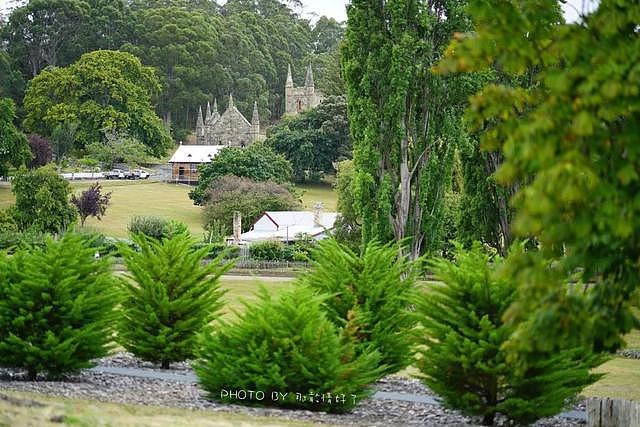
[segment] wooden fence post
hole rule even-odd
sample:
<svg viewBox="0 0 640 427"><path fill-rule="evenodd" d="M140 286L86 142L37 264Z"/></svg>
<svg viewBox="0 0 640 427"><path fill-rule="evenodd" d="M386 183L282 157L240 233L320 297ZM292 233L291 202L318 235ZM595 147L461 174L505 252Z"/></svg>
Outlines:
<svg viewBox="0 0 640 427"><path fill-rule="evenodd" d="M587 423L588 427L640 427L640 403L627 400L604 398L589 398L587 401Z"/></svg>

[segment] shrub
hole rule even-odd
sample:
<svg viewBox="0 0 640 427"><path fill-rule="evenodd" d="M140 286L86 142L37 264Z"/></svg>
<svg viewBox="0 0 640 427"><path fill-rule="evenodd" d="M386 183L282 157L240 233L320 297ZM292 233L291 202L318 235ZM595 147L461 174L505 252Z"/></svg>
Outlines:
<svg viewBox="0 0 640 427"><path fill-rule="evenodd" d="M164 237L168 238L172 238L180 234L190 235L190 231L188 226L183 222L176 220L172 219L167 222L165 230L165 235Z"/></svg>
<svg viewBox="0 0 640 427"><path fill-rule="evenodd" d="M0 250L5 250L11 253L15 252L18 248L23 247L37 246L41 247L44 246L45 236L43 233L29 229L24 231L8 231L0 232Z"/></svg>
<svg viewBox="0 0 640 427"><path fill-rule="evenodd" d="M156 240L139 234L133 236L133 240L140 248L139 253L122 244L119 248L129 272L122 281L125 297L122 307L122 318L119 324L118 342L141 359L161 364L164 369L172 363L192 358L196 342L196 335L206 328L216 316L217 312L222 307L221 297L223 293L219 286L219 277L230 268L231 264L222 265L223 253L206 265L201 264L207 253L207 248L192 250L193 240L186 234L179 234L170 239Z"/></svg>
<svg viewBox="0 0 640 427"><path fill-rule="evenodd" d="M561 410L566 400L601 376L588 373L590 369L603 361L580 349L568 349L552 354L541 354L523 366L515 366L509 362L503 345L517 327L503 322L504 313L515 297L517 287L514 283L496 278L494 272L502 260L498 257L492 262L477 242L469 252L457 247L455 262L442 259L434 261L429 266L443 285L433 285L417 299L417 317L422 328L420 337L417 341L421 357L416 361L424 382L435 392L443 398L446 405L482 417L485 425L492 425L496 413L500 412L516 423L530 423L539 418L556 414Z"/></svg>
<svg viewBox="0 0 640 427"><path fill-rule="evenodd" d="M360 400L372 394L373 390L369 386L379 375L379 355L375 352L364 352L356 357L349 339L342 340L339 329L328 320L321 307L325 296L314 295L310 289L298 287L283 294L275 301L263 287L254 306L245 302L245 311L232 323L222 322L221 329L214 334L203 334L201 351L195 367L200 383L209 394L210 398L221 401L248 403L227 391L248 390L264 392L264 399L248 401L255 404L337 412L348 410ZM345 402L335 402L335 396L345 394ZM331 403L327 398L329 392L332 397Z"/></svg>
<svg viewBox="0 0 640 427"><path fill-rule="evenodd" d="M59 175L53 167L51 165L32 170L20 169L12 181L12 191L16 197L14 218L22 230L29 228L42 232L57 233L64 230L75 221L77 214L76 209L69 203L70 187L69 183Z"/></svg>
<svg viewBox="0 0 640 427"><path fill-rule="evenodd" d="M99 162L104 168L109 169L113 168L116 163L124 163L132 167L134 167L145 162L150 158L145 145L136 138L114 132L104 131L104 141L97 141L87 144L86 149L89 158L95 162Z"/></svg>
<svg viewBox="0 0 640 427"><path fill-rule="evenodd" d="M290 180L292 172L291 164L283 155L275 153L271 148L261 143L255 143L246 148L230 147L221 150L215 158L209 163L205 164L201 167L198 184L189 194L195 205L204 205L207 200L207 192L212 188L216 188L211 183L218 179L227 176L243 177L255 182L272 182L283 184Z"/></svg>
<svg viewBox="0 0 640 427"><path fill-rule="evenodd" d="M131 234L141 234L159 240L166 236L168 223L167 219L151 216L135 216L129 221L128 230Z"/></svg>
<svg viewBox="0 0 640 427"><path fill-rule="evenodd" d="M252 258L258 260L270 260L275 261L280 260L283 258L285 246L281 241L275 240L267 240L263 241L254 243L249 246L249 253Z"/></svg>
<svg viewBox="0 0 640 427"><path fill-rule="evenodd" d="M77 208L80 218L81 226L84 226L86 220L89 216L93 216L100 220L105 213L111 197L111 192L103 194L101 185L97 182L87 189L81 192L80 196L72 195L71 198L71 203Z"/></svg>
<svg viewBox="0 0 640 427"><path fill-rule="evenodd" d="M14 232L18 231L18 226L14 218L12 210L7 209L1 210L0 208L0 233Z"/></svg>
<svg viewBox="0 0 640 427"><path fill-rule="evenodd" d="M239 211L242 215L243 231L247 231L264 211L293 210L300 209L301 205L287 188L270 181L264 182L257 182L249 179L232 176L225 176L212 181L207 191L207 199L203 214L206 228L210 228L214 221L232 231L233 211Z"/></svg>
<svg viewBox="0 0 640 427"><path fill-rule="evenodd" d="M28 137L28 142L31 150L32 158L29 164L30 168L35 168L44 166L52 161L52 151L50 142L46 139L36 134L29 134Z"/></svg>
<svg viewBox="0 0 640 427"><path fill-rule="evenodd" d="M58 242L48 236L43 248L31 247L18 250L12 257L0 253L0 366L25 369L29 378L34 380L39 372L54 378L90 366L90 360L106 355L112 338L111 327L114 320L114 308L118 301L112 276L110 262L106 259L94 260L94 251L81 236L66 233Z"/></svg>
<svg viewBox="0 0 640 427"><path fill-rule="evenodd" d="M299 282L307 285L319 292L333 295L325 303L328 317L337 327L351 327L357 330L354 336L357 353L365 352L370 346L379 351L384 368L383 373L388 374L401 370L412 362L412 340L410 334L415 322L408 312L417 271L407 259L398 256L398 247L392 244L384 245L374 242L368 243L362 255L358 256L348 248L332 239L319 242L317 250L313 252L312 269L299 278Z"/></svg>

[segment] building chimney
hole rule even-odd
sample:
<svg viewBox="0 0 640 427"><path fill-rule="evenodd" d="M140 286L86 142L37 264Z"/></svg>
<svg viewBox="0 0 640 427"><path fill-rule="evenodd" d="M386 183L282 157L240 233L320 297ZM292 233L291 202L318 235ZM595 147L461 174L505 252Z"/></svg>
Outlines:
<svg viewBox="0 0 640 427"><path fill-rule="evenodd" d="M241 228L242 217L240 212L238 211L234 211L233 216L233 235L234 243L238 244L240 243L241 235Z"/></svg>
<svg viewBox="0 0 640 427"><path fill-rule="evenodd" d="M313 221L315 226L322 226L321 218L322 214L322 203L318 202L316 202L314 206L313 217Z"/></svg>

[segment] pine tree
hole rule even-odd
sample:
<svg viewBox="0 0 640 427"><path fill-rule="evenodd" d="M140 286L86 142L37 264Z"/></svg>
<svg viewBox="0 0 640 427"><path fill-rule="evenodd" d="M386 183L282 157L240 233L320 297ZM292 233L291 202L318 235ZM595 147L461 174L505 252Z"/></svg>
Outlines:
<svg viewBox="0 0 640 427"><path fill-rule="evenodd" d="M29 247L17 250L11 257L0 253L0 366L22 369L26 370L29 379L35 379L39 373L45 373L49 377L58 378L65 374L91 366L91 360L107 355L112 339L111 326L115 318L114 308L118 302L117 291L108 258L94 259L94 251L87 239L75 234L67 234L57 241L47 237L43 247Z"/></svg>
<svg viewBox="0 0 640 427"><path fill-rule="evenodd" d="M119 248L125 261L128 273L122 283L126 295L123 304L123 314L119 326L118 340L125 348L144 360L160 363L163 368L169 368L170 363L186 360L193 357L197 334L206 329L222 306L219 277L231 267L229 263L223 264L224 252L205 266L201 264L208 252L208 248L193 250L194 240L187 234L179 233L171 238L158 240L135 234L132 239L140 248L139 253L124 245Z"/></svg>
<svg viewBox="0 0 640 427"><path fill-rule="evenodd" d="M321 306L327 295L318 294L305 286L297 286L273 299L264 287L260 289L257 303L245 303L245 310L231 323L223 322L216 334L203 334L200 356L195 368L200 383L212 399L221 401L245 403L343 413L374 392L370 385L380 376L379 355L377 350L355 353L352 340L344 339L345 335L329 320ZM239 390L260 392L244 399L236 394Z"/></svg>
<svg viewBox="0 0 640 427"><path fill-rule="evenodd" d="M317 250L312 253L312 269L299 278L299 282L321 293L332 295L324 304L329 319L340 328L347 326L352 328L352 334L357 352L362 352L371 346L381 353L381 364L385 365L383 372L389 374L399 371L409 365L412 359L411 349L412 343L411 331L415 323L408 311L416 278L416 268L407 258L400 256L398 247L393 244L383 245L374 241L368 243L362 254L358 255L345 246L331 239L320 242Z"/></svg>
<svg viewBox="0 0 640 427"><path fill-rule="evenodd" d="M423 333L417 343L420 356L417 362L423 380L432 390L442 397L448 406L482 417L485 425L492 424L497 413L502 413L510 419L519 423L528 423L545 416L553 415L561 410L566 400L575 396L581 389L600 377L589 372L591 368L602 362L601 358L578 348L565 349L556 353L540 353L523 366L513 366L508 358L508 353L503 345L512 335L516 326L503 322L503 315L516 296L516 284L512 281L496 278L495 271L502 261L498 256L492 261L477 242L469 252L458 247L455 262L442 259L431 262L432 271L443 284L430 286L417 300L417 315Z"/></svg>

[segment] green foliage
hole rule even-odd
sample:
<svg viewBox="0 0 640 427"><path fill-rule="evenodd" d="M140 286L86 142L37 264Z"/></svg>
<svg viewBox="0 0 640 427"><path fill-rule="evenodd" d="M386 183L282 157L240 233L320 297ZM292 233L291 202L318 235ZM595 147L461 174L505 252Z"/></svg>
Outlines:
<svg viewBox="0 0 640 427"><path fill-rule="evenodd" d="M303 287L297 287L282 294L275 301L263 287L255 304L244 303L246 308L232 323L221 321L221 328L213 335L203 335L198 362L195 367L200 383L212 399L228 402L247 403L224 391L252 390L264 392L264 400L252 399L249 403L254 404L336 412L344 412L355 406L358 401L371 395L373 390L370 386L380 375L378 366L379 358L378 353L369 351L356 356L348 338L328 319L321 306L326 296L315 295L312 291ZM345 401L336 401L336 397L345 394ZM326 397L329 393L331 397L330 403Z"/></svg>
<svg viewBox="0 0 640 427"><path fill-rule="evenodd" d="M124 245L119 245L119 250L125 261L128 273L121 283L126 296L122 304L122 318L118 324L118 343L141 359L161 364L162 368L168 368L171 363L193 358L197 334L207 329L222 305L219 277L232 266L222 263L223 253L206 265L201 264L207 253L207 248L196 250L191 249L194 242L188 234L180 233L169 239L157 240L141 235L134 235L133 240L140 248L139 253Z"/></svg>
<svg viewBox="0 0 640 427"><path fill-rule="evenodd" d="M400 249L394 244L382 245L374 241L367 244L362 254L358 255L346 247L331 239L320 241L317 250L312 253L312 269L299 278L299 283L306 285L318 292L332 295L324 303L328 317L337 327L349 329L357 354L366 353L371 348L381 353L380 365L382 374L395 373L409 365L412 360L412 342L410 334L414 324L408 310L417 272L413 264L405 258L398 255Z"/></svg>
<svg viewBox="0 0 640 427"><path fill-rule="evenodd" d="M45 136L51 136L56 126L68 122L79 123L74 142L81 148L89 144L101 141L103 131L125 133L138 139L156 156L162 155L171 142L170 138L165 128L153 110L151 100L160 90L160 86L152 68L142 66L139 59L128 53L116 51L101 50L84 54L78 61L69 66L44 70L31 81L25 95L24 104L27 114L23 124L26 130Z"/></svg>
<svg viewBox="0 0 640 427"><path fill-rule="evenodd" d="M277 240L267 240L263 241L254 243L249 246L249 253L252 259L260 260L277 261L283 259L284 252L285 246L281 241Z"/></svg>
<svg viewBox="0 0 640 427"><path fill-rule="evenodd" d="M339 216L336 221L334 229L334 238L339 242L347 246L354 251L358 250L362 239L360 226L360 222L355 210L355 200L353 188L353 181L355 174L353 160L345 160L338 163L336 168L337 172L334 184L334 190L337 194L337 205Z"/></svg>
<svg viewBox="0 0 640 427"><path fill-rule="evenodd" d="M47 66L66 65L69 58L74 56L73 52L82 40L83 33L77 27L88 20L89 6L86 2L77 0L29 0L26 5L16 8L11 14L3 33L10 54L21 66L25 75L29 78L34 77Z"/></svg>
<svg viewBox="0 0 640 427"><path fill-rule="evenodd" d="M157 70L163 89L158 100L158 111L167 125L178 119L178 127L185 126L183 119L184 113L205 101L214 88L216 74L221 71L217 62L221 42L219 33L222 26L218 15L207 14L203 11L172 6L170 7L157 7L141 8L133 13L133 30L136 36L135 43L125 43L123 49L139 57L145 65L153 66Z"/></svg>
<svg viewBox="0 0 640 427"><path fill-rule="evenodd" d="M73 149L78 128L78 124L75 122L64 121L56 126L53 130L51 137L51 141L53 154L57 163L61 164L67 154Z"/></svg>
<svg viewBox="0 0 640 427"><path fill-rule="evenodd" d="M207 194L203 215L205 228L217 221L228 229L232 229L233 212L237 211L241 212L243 231L247 231L264 211L299 210L301 206L300 202L295 199L289 189L270 181L264 182L256 182L249 179L232 176L225 176L211 181Z"/></svg>
<svg viewBox="0 0 640 427"><path fill-rule="evenodd" d="M129 232L134 235L140 234L159 240L167 236L168 226L169 221L164 218L151 216L133 216L130 221L127 228Z"/></svg>
<svg viewBox="0 0 640 427"><path fill-rule="evenodd" d="M18 225L15 220L13 215L13 211L8 209L0 210L0 233L13 232L18 231Z"/></svg>
<svg viewBox="0 0 640 427"><path fill-rule="evenodd" d="M255 143L246 148L233 147L223 148L212 161L201 166L198 184L195 189L190 192L189 196L196 205L202 205L206 203L206 194L213 181L226 175L231 175L248 178L254 181L271 181L281 184L290 180L292 173L292 168L290 163L283 155L275 153L270 147L261 143Z"/></svg>
<svg viewBox="0 0 640 427"><path fill-rule="evenodd" d="M114 132L105 132L104 136L104 140L94 142L87 144L86 148L87 156L101 163L103 168L108 169L112 169L116 163L124 163L132 167L137 166L147 161L150 156L147 151L145 145L136 138Z"/></svg>
<svg viewBox="0 0 640 427"><path fill-rule="evenodd" d="M4 231L0 231L0 250L5 250L10 254L21 248L38 247L44 246L45 238L46 235L41 232L31 229L27 229L23 231L9 229Z"/></svg>
<svg viewBox="0 0 640 427"><path fill-rule="evenodd" d="M349 104L349 118L354 147L355 176L353 182L357 216L362 219L362 240L400 241L406 237L413 238L408 250L414 260L421 254L423 241L433 238L428 233L439 228L442 215L443 194L450 182L454 149L466 137L461 122L462 109L467 102L467 95L473 92L473 79L463 76L438 76L430 68L437 63L452 35L470 30L471 25L465 11L466 0L438 0L427 3L420 0L391 0L383 2L369 0L354 2L348 9L348 24L342 48L342 63Z"/></svg>
<svg viewBox="0 0 640 427"><path fill-rule="evenodd" d="M635 261L640 250L640 231L638 193L640 162L637 140L640 118L640 91L637 66L640 53L640 40L637 36L638 6L635 2L601 1L595 11L575 24L563 23L559 2L548 0L533 0L516 4L497 1L472 1L469 8L477 27L476 32L455 42L450 48L451 55L441 66L442 71L473 71L496 67L532 82L529 87L515 87L499 82L487 86L472 99L467 119L474 129L486 129L481 142L486 150L499 149L505 158L496 178L502 183L523 183L513 200L516 211L513 226L516 237L534 237L540 242L540 251L511 257L510 271L523 285L517 302L509 312L509 318L521 326L512 344L519 349L547 350L570 343L596 350L615 350L622 345L622 335L640 324L630 309L629 298L640 283L640 267ZM595 283L591 291L582 296L567 295L561 287L570 273L577 273L573 280Z"/></svg>
<svg viewBox="0 0 640 427"><path fill-rule="evenodd" d="M16 117L14 104L12 100L7 98L0 98L0 176L7 176L8 171L11 166L17 168L25 164L31 160L31 150L28 144L27 139L16 127L13 123Z"/></svg>
<svg viewBox="0 0 640 427"><path fill-rule="evenodd" d="M111 265L108 259L94 259L94 251L81 236L66 233L58 242L48 236L43 248L31 247L19 250L10 257L0 253L0 347L0 366L25 369L29 379L35 379L37 374L44 373L49 377L58 378L65 374L91 366L91 360L107 354L112 339L111 326L115 318L115 307L118 302L118 297L111 272Z"/></svg>
<svg viewBox="0 0 640 427"><path fill-rule="evenodd" d="M66 230L77 219L77 210L69 203L70 187L68 182L59 175L53 167L51 165L32 170L20 169L12 181L12 191L16 197L14 217L21 230L29 228L36 231L54 233Z"/></svg>
<svg viewBox="0 0 640 427"><path fill-rule="evenodd" d="M292 164L294 181L299 182L310 180L321 173L334 173L334 163L351 157L351 142L347 117L347 110L345 97L328 97L317 107L293 117L284 120L280 125L270 129L268 138L265 143L279 153L283 154Z"/></svg>
<svg viewBox="0 0 640 427"><path fill-rule="evenodd" d="M483 417L483 424L492 425L497 412L518 423L530 423L539 418L554 415L564 407L567 399L572 398L583 388L598 379L600 375L590 374L590 369L601 363L604 359L590 355L587 350L579 348L564 348L554 353L540 353L526 365L518 368L508 362L508 352L503 347L517 328L503 321L504 315L516 296L516 281L499 278L494 274L503 261L498 256L493 259L476 243L468 252L458 246L454 261L436 259L430 263L431 270L443 284L430 284L416 300L416 316L421 327L416 343L420 356L416 361L425 383L441 397L448 406Z"/></svg>
<svg viewBox="0 0 640 427"><path fill-rule="evenodd" d="M10 97L16 102L21 99L25 84L24 80L20 72L16 68L13 60L4 50L0 50L0 75L5 76L0 81L0 98Z"/></svg>

